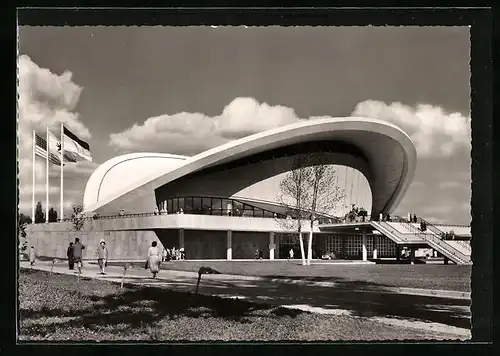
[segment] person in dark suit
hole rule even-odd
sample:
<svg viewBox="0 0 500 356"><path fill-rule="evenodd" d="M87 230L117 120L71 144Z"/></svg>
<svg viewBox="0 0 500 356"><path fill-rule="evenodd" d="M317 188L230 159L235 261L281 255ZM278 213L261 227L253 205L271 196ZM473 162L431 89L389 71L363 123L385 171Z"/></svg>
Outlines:
<svg viewBox="0 0 500 356"><path fill-rule="evenodd" d="M69 270L74 270L74 266L75 262L74 259L73 246L73 242L70 242L67 250L67 254L68 260Z"/></svg>

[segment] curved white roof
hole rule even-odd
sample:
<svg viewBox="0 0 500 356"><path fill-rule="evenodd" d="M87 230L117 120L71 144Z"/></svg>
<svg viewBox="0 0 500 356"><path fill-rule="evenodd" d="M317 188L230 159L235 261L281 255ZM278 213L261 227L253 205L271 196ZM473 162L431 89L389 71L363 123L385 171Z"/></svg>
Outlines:
<svg viewBox="0 0 500 356"><path fill-rule="evenodd" d="M84 195L84 207L93 205L105 198L122 190L130 184L130 178L137 179L144 179L159 171L163 173L176 168L183 164L190 157L169 154L157 153L132 153L115 157L100 165L93 173L87 182Z"/></svg>
<svg viewBox="0 0 500 356"><path fill-rule="evenodd" d="M372 214L392 212L402 198L413 178L416 166L416 150L409 136L396 126L381 120L357 117L344 117L310 120L281 127L245 137L211 149L192 157L156 154L137 154L117 157L100 166L90 178L85 193L84 203L86 211L93 211L101 213L117 213L122 207L128 211L142 212L151 211L156 204L155 190L175 180L181 180L184 176L210 168L215 169L219 166L266 152L298 144L319 141L333 141L346 143L355 147L365 156L367 163L362 171L369 181L373 197ZM130 174L121 176L122 185L106 188L105 196L98 189L106 179L114 183L116 178L110 179L109 170L128 161L127 170ZM135 165L143 159L141 155L145 155L154 161L148 161L153 167L142 170ZM162 167L158 162L162 160L167 163ZM124 179L133 175L134 179ZM124 157L136 157L129 160Z"/></svg>

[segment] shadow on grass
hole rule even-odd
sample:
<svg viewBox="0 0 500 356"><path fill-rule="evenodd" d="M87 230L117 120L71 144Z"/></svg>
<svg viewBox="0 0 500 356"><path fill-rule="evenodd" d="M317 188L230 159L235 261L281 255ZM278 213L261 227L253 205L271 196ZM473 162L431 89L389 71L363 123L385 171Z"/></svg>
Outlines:
<svg viewBox="0 0 500 356"><path fill-rule="evenodd" d="M264 292L266 297L279 305L307 305L327 309L340 309L349 311L353 316L402 318L427 322L434 322L462 328L470 329L470 300L399 294L392 292L384 286L368 282L347 280L335 277L335 286L320 286L312 284L306 285L268 281L223 282L211 280L205 280L204 285L205 292L209 292L213 289L230 288L234 291L245 289L244 295L255 298ZM252 282L254 288L247 288L238 285L244 285ZM314 280L322 280L321 276ZM331 277L328 281L332 281Z"/></svg>
<svg viewBox="0 0 500 356"><path fill-rule="evenodd" d="M256 303L239 300L222 298L185 292L178 292L162 288L137 286L126 284L124 290L117 290L104 296L92 295L92 291L84 291L77 295L72 295L55 307L49 308L43 306L43 298L38 305L30 308L20 308L20 317L24 325L32 325L23 328L22 333L27 336L52 334L61 329L85 327L96 330L102 327L121 328L128 327L132 329L143 327L153 326L160 320L173 320L185 317L190 318L219 318L245 323L252 323L250 317L255 315L271 317L295 317L304 312L296 311L290 311L284 308L262 303ZM63 290L67 293L70 288L79 288L64 281L59 286L42 290L47 294L44 298L49 298ZM38 283L45 278L47 273L39 271L23 271L27 280L38 278ZM64 280L72 276L57 275ZM56 321L44 319L55 317Z"/></svg>

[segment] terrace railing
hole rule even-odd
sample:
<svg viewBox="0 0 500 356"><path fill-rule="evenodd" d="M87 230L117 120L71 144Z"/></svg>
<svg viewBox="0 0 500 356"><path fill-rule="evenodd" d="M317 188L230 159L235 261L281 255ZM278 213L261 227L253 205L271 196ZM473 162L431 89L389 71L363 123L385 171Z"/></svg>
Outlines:
<svg viewBox="0 0 500 356"><path fill-rule="evenodd" d="M143 217L165 215L174 215L178 214L193 215L203 215L226 216L258 217L263 218L278 218L285 219L286 216L279 214L266 214L252 210L248 209L248 210L239 211L238 213L234 212L228 213L228 209L211 209L209 210L195 210L181 213L177 212L159 213L150 212L144 213L128 213L108 215L101 215L87 216L80 218L85 221L90 220L100 220L113 219L128 218ZM58 222L70 222L74 221L74 218L67 218L63 219L58 219Z"/></svg>

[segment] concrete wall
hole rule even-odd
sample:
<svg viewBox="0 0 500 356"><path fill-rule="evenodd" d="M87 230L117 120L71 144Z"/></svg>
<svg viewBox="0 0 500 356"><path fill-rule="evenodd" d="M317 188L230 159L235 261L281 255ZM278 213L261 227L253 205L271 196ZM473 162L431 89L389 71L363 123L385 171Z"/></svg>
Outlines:
<svg viewBox="0 0 500 356"><path fill-rule="evenodd" d="M232 231L232 259L251 259L255 258L255 252L257 248L262 249L264 253L264 259L269 259L269 233L249 232L242 232Z"/></svg>
<svg viewBox="0 0 500 356"><path fill-rule="evenodd" d="M223 231L214 231L192 230L184 230L184 246L186 255L186 259L192 260L199 259L226 259L226 240L227 232Z"/></svg>
<svg viewBox="0 0 500 356"><path fill-rule="evenodd" d="M96 259L97 248L101 239L105 240L108 247L109 255L109 259L122 259L145 260L152 241L157 241L161 249L163 246L155 231L100 231L85 229L77 232L71 230L71 223L52 223L50 224L41 224L29 225L27 229L27 234L29 243L34 245L38 256L54 257L63 259L66 258L66 253L69 242L74 242L75 237L79 237L81 242L86 246L84 253L84 259Z"/></svg>

